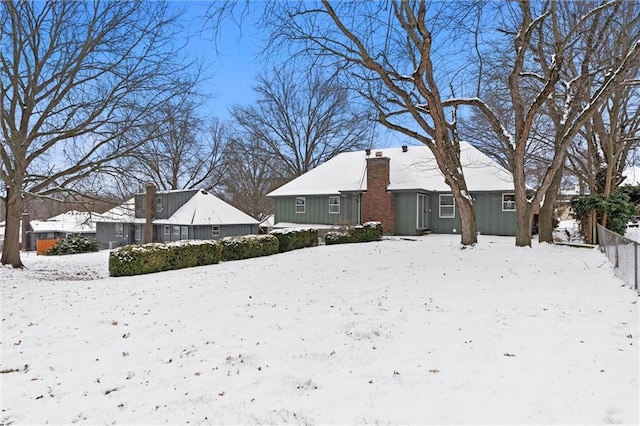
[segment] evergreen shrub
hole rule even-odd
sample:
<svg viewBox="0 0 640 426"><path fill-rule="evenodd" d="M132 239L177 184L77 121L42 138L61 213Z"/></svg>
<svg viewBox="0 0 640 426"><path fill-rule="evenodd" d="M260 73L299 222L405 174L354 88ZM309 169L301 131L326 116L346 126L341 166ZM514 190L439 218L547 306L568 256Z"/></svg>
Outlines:
<svg viewBox="0 0 640 426"><path fill-rule="evenodd" d="M222 260L227 261L244 259L269 255L278 253L279 247L279 239L273 235L245 235L247 236L227 237L221 240L222 246Z"/></svg>
<svg viewBox="0 0 640 426"><path fill-rule="evenodd" d="M174 243L154 243L142 245L130 245L111 251L109 258L109 272L111 276L126 276L137 275L204 265L217 264L221 258L221 244L212 240L191 240Z"/></svg>
<svg viewBox="0 0 640 426"><path fill-rule="evenodd" d="M98 251L99 247L98 248L99 243L97 238L90 238L80 235L68 235L67 237L58 241L55 245L42 254L45 255L63 255L83 253L94 252Z"/></svg>
<svg viewBox="0 0 640 426"><path fill-rule="evenodd" d="M325 236L325 244L327 245L349 243L377 241L381 240L383 233L382 224L379 222L367 222L360 226L355 226L350 228L345 231L334 231L328 232Z"/></svg>
<svg viewBox="0 0 640 426"><path fill-rule="evenodd" d="M290 228L286 229L273 230L270 234L274 236L278 239L279 247L278 249L280 253L301 248L317 246L318 244L318 230L309 228L305 229L295 229Z"/></svg>

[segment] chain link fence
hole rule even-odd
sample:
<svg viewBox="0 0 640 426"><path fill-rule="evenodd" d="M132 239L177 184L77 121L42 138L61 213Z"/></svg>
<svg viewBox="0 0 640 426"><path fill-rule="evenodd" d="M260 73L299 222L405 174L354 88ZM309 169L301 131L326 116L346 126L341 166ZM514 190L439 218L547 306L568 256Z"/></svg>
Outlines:
<svg viewBox="0 0 640 426"><path fill-rule="evenodd" d="M600 249L605 253L608 259L615 266L615 274L623 280L629 287L638 291L639 277L639 263L638 256L640 252L638 248L639 244L635 241L629 239L609 230L598 224L597 230Z"/></svg>

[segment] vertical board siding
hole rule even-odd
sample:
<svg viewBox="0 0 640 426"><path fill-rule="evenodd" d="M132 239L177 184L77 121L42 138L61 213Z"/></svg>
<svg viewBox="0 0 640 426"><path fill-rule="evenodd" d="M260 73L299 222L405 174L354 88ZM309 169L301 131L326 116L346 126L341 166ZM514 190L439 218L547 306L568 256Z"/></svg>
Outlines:
<svg viewBox="0 0 640 426"><path fill-rule="evenodd" d="M502 211L502 192L486 192L484 193L473 193L476 212L478 232L481 234L492 235L515 236L516 222L516 211Z"/></svg>
<svg viewBox="0 0 640 426"><path fill-rule="evenodd" d="M115 246L123 246L129 244L134 236L133 231L134 233L133 225L126 223L123 226L123 237L115 237L115 223L109 222L96 222L96 236L99 241L99 249L109 249L109 242L115 242Z"/></svg>
<svg viewBox="0 0 640 426"><path fill-rule="evenodd" d="M163 211L159 213L156 213L156 219L167 219L173 215L179 208L183 206L186 202L190 200L198 190L192 190L190 191L184 191L170 192L162 194L158 194L158 196L161 196L163 200Z"/></svg>
<svg viewBox="0 0 640 426"><path fill-rule="evenodd" d="M336 224L347 223L353 225L357 224L358 208L357 195L348 195L341 197L341 213L337 215L328 213L328 196L306 196L306 213L302 214L295 213L295 197L275 197L275 223L285 222L305 224ZM482 234L511 236L515 235L515 211L502 211L502 192L475 192L471 194L474 199L478 232ZM417 229L417 192L396 192L395 197L395 235L418 235L425 229ZM442 193L428 193L426 201L427 207L430 211L428 218L428 229L435 233L461 233L459 210L456 205L454 218L439 218L439 194L451 194L447 192Z"/></svg>
<svg viewBox="0 0 640 426"><path fill-rule="evenodd" d="M459 234L461 230L460 225L459 209L455 206L455 217L451 218L440 218L439 209L439 194L451 194L446 192L444 193L433 193L429 198L429 203L431 212L430 219L431 228L432 232L442 234Z"/></svg>
<svg viewBox="0 0 640 426"><path fill-rule="evenodd" d="M275 197L275 216L274 220L276 224L282 222L302 224L315 224L334 225L347 224L354 225L358 223L358 219L359 199L357 194L340 195L340 214L329 214L329 195L322 195L304 196L306 200L306 206L305 213L295 213L295 202L296 196L286 197ZM335 196L339 194L334 194L330 196Z"/></svg>

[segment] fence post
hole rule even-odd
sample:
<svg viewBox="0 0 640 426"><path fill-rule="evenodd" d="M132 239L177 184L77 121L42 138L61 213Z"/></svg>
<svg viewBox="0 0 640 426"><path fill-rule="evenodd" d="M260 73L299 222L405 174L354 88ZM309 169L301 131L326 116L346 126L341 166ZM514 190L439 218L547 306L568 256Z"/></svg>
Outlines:
<svg viewBox="0 0 640 426"><path fill-rule="evenodd" d="M635 277L634 275L635 290L638 290L638 244L634 244L634 267Z"/></svg>

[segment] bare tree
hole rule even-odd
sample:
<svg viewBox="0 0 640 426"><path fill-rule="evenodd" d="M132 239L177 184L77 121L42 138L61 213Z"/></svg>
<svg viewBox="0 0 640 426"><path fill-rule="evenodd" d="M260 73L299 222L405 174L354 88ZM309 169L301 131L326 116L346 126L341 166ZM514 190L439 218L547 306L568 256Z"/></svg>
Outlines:
<svg viewBox="0 0 640 426"><path fill-rule="evenodd" d="M224 129L225 124L216 119L211 120L209 126L205 126L205 120L198 116L196 104L186 99L179 99L164 106L148 117L147 124L153 131L149 142L141 146L130 156L124 159L123 169L127 171L131 178L144 185L148 182L154 182L158 188L164 190L187 189L203 187L210 189L217 184L223 172Z"/></svg>
<svg viewBox="0 0 640 426"><path fill-rule="evenodd" d="M601 4L591 3L575 3L581 6L585 4L584 13L564 14L560 6L569 8L573 3L531 3L526 0L520 0L516 9L510 2L498 8L502 18L502 31L512 43L513 53L510 70L506 83L512 107L513 133L509 127L509 123L503 121L483 100L465 100L465 103L475 105L486 115L497 137L506 148L514 177L517 215L516 246L531 246L531 226L536 209L546 197L552 202L558 189L568 146L585 123L624 78L630 67L635 64L640 53L640 40L630 44L625 52L606 69L591 69L594 53L604 43L609 33L607 23L617 16L621 2ZM550 113L554 121L553 154L538 187L531 198L527 186L525 162L527 147L532 136L533 124L538 116ZM570 73L571 67L567 64L578 64L575 68L576 74Z"/></svg>
<svg viewBox="0 0 640 426"><path fill-rule="evenodd" d="M284 179L290 179L301 175L339 154L345 152L368 147L370 143L371 124L351 100L347 89L341 86L335 76L324 75L318 70L304 70L292 63L286 63L269 74L258 75L255 90L259 96L256 106L234 106L231 111L235 120L243 132L252 142L259 140L271 162L278 167L273 169Z"/></svg>
<svg viewBox="0 0 640 426"><path fill-rule="evenodd" d="M273 160L267 157L268 150L260 140L247 135L248 140L242 140L241 136L232 137L225 147L224 155L227 163L227 168L218 191L224 200L258 220L263 220L273 213L273 200L268 198L267 194L285 182L276 171L279 167L274 167Z"/></svg>
<svg viewBox="0 0 640 426"><path fill-rule="evenodd" d="M442 91L451 81L445 70L448 64L445 59L434 65L434 46L446 39L451 43L454 39L444 23L456 18L452 14L442 17L447 7L428 7L426 1L353 2L332 3L324 0L317 6L302 2L281 12L274 28L275 35L271 45L277 45L280 39L297 43L300 50L312 55L319 61L325 60L348 77L353 86L375 111L375 118L385 127L422 143L430 148L447 184L451 188L461 219L461 241L465 246L477 243L477 229L473 201L468 191L460 160L460 147L456 129L455 108L450 109L450 119L445 109ZM434 29L442 31L442 37L437 43L433 33Z"/></svg>
<svg viewBox="0 0 640 426"><path fill-rule="evenodd" d="M145 117L160 108L178 93L190 92L193 82L186 75L190 64L186 64L179 53L176 22L177 16L166 2L79 2L62 0L53 2L4 2L0 4L1 73L0 78L1 115L0 176L4 184L7 216L5 239L1 263L22 267L19 249L19 221L26 201L33 197L44 197L63 191L73 191L73 185L147 141L154 131L143 126Z"/></svg>
<svg viewBox="0 0 640 426"><path fill-rule="evenodd" d="M592 123L598 132L598 136L604 138L601 145L608 165L604 195L608 197L611 192L611 178L616 165L614 150L611 141L607 141L607 136L601 112L609 105L614 108L609 115L612 125L615 129L621 106L620 97L625 80L630 74L637 76L638 68L638 60L630 61L613 82L609 80L609 88L604 96L594 100L594 95L598 93L602 83L607 81L607 74L619 67L621 61L632 51L640 33L640 19L634 2L619 2L600 9L599 3L579 2L564 2L558 4L557 11L559 26L576 30L575 36L568 32L563 40L567 43L563 50L565 58L561 74L561 85L557 85L547 102L549 116L553 122L556 130L554 144L557 149L556 154L566 156L567 149L582 129ZM554 201L560 187L564 169L564 161L555 173L549 186L545 191L540 212L540 241L553 242L553 211ZM542 26L539 31L559 31ZM588 114L580 115L587 109ZM536 49L539 53L544 47ZM639 57L636 51L635 58Z"/></svg>

